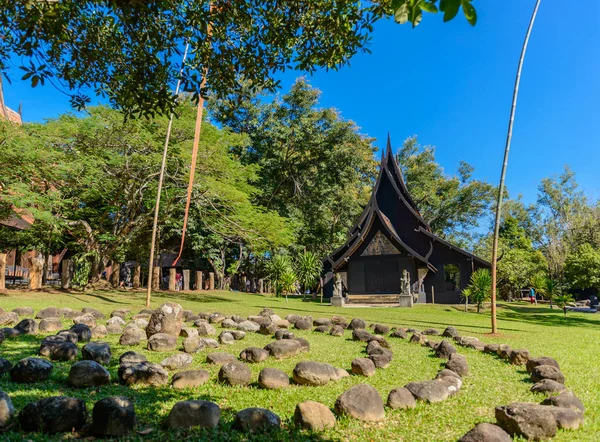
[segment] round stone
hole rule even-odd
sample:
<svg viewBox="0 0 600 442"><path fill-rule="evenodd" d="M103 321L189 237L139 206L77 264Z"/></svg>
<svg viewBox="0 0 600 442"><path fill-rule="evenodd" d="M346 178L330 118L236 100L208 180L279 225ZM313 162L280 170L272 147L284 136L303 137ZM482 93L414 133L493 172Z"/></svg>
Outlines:
<svg viewBox="0 0 600 442"><path fill-rule="evenodd" d="M345 415L364 421L380 421L385 418L385 414L383 401L376 389L369 385L363 384L358 384L345 392L339 396L335 403L335 409L338 414Z"/></svg>
<svg viewBox="0 0 600 442"><path fill-rule="evenodd" d="M268 389L274 389L285 388L289 386L290 384L289 376L286 373L279 369L273 368L265 368L260 371L258 378L258 383L261 388Z"/></svg>
<svg viewBox="0 0 600 442"><path fill-rule="evenodd" d="M334 415L329 408L322 404L314 401L307 401L297 404L294 415L294 421L299 427L313 431L320 431L332 428L336 425L336 420Z"/></svg>
<svg viewBox="0 0 600 442"><path fill-rule="evenodd" d="M240 385L245 386L250 383L252 374L250 368L246 365L240 362L236 361L232 361L227 363L222 366L218 374L219 382L223 383L227 385Z"/></svg>
<svg viewBox="0 0 600 442"><path fill-rule="evenodd" d="M102 399L96 402L93 408L92 415L92 433L97 436L102 437L122 437L131 433L135 428L137 421L134 406L130 399L120 396L115 396Z"/></svg>

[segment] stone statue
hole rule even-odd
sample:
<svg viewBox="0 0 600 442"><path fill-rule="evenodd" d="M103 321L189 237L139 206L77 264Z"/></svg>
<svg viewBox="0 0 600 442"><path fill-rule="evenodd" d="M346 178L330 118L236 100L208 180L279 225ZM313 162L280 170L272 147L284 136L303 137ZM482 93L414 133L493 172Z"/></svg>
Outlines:
<svg viewBox="0 0 600 442"><path fill-rule="evenodd" d="M407 269L403 270L403 275L401 281L401 294L404 295L410 295L411 293L410 275L408 271L406 270Z"/></svg>
<svg viewBox="0 0 600 442"><path fill-rule="evenodd" d="M338 273L334 273L334 285L333 296L336 297L342 297L342 282L341 275Z"/></svg>

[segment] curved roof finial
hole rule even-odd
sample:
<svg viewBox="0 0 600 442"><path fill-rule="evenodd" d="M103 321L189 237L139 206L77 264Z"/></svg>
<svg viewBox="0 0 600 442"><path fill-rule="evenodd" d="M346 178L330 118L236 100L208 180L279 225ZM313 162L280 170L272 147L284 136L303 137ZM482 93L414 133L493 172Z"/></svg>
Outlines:
<svg viewBox="0 0 600 442"><path fill-rule="evenodd" d="M390 134L388 131L387 142L386 153L386 157L393 158L393 156L391 144Z"/></svg>

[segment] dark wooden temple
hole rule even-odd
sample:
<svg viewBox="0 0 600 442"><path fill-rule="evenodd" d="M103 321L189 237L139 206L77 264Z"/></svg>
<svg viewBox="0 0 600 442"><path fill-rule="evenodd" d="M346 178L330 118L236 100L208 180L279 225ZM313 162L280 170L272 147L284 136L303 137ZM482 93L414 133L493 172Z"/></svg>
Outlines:
<svg viewBox="0 0 600 442"><path fill-rule="evenodd" d="M461 302L461 291L468 283L472 272L479 267L489 268L489 263L433 234L430 227L421 215L404 182L401 171L394 157L388 136L388 144L370 200L364 211L350 231L346 243L327 257L324 263L324 296L331 297L334 291L334 273L340 273L344 294L350 303L396 303L401 290L401 279L405 269L410 273L411 290L418 303L432 302L450 304Z"/></svg>

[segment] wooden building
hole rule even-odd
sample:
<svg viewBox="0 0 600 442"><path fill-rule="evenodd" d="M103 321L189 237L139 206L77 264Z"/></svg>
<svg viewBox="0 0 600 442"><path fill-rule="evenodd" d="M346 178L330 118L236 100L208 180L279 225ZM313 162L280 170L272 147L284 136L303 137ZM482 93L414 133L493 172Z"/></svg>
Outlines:
<svg viewBox="0 0 600 442"><path fill-rule="evenodd" d="M324 263L325 276L324 283L324 296L331 297L334 291L334 273L340 273L344 292L349 303L397 303L401 288L401 279L405 269L410 275L411 291L418 303L430 302L452 304L461 302L461 291L468 283L472 272L478 268L489 268L489 263L458 247L436 236L421 215L404 182L401 171L394 157L388 137L388 144L370 200L364 211L350 231L346 243L327 257Z"/></svg>

